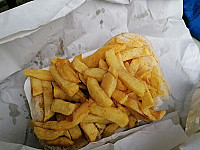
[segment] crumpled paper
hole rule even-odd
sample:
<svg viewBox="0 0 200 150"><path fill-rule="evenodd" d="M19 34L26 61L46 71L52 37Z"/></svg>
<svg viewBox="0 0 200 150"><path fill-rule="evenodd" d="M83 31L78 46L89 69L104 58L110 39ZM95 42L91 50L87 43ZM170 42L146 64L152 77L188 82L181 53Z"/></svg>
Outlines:
<svg viewBox="0 0 200 150"><path fill-rule="evenodd" d="M57 19L49 23L44 24L37 29L35 28L33 33L25 36L21 34L14 40L0 44L0 122L0 141L23 144L33 147L40 148L37 138L33 134L28 125L30 119L30 115L28 105L23 88L24 82L26 78L23 75L23 69L27 67L43 68L49 65L49 60L54 57L61 56L59 57L67 58L99 48L110 38L122 32L130 32L139 33L147 37L153 44L154 50L159 59L165 76L171 87L172 94L169 101L161 107L169 112L177 112L181 120L181 126L185 127L185 122L190 105L191 89L198 79L200 72L200 56L199 51L182 19L182 1L176 0L171 0L167 1L163 0L158 1L154 0L150 1L146 0L134 0L128 5L116 4L104 1L87 1L67 15ZM113 147L109 144L103 146L104 148ZM168 143L164 139L161 143ZM178 131L181 128L176 128L175 132ZM154 125L150 125L148 131ZM38 7L37 11L40 11Z"/></svg>

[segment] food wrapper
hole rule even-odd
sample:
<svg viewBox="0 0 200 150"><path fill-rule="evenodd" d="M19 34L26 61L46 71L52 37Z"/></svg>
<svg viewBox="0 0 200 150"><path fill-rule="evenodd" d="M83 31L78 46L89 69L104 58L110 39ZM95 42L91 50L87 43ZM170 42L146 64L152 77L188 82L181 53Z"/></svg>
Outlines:
<svg viewBox="0 0 200 150"><path fill-rule="evenodd" d="M49 60L55 57L70 58L81 53L85 53L100 47L110 38L122 32L130 32L142 34L152 42L155 52L159 60L166 79L169 83L171 88L171 95L169 101L160 107L167 110L168 115L166 116L168 120L164 120L132 129L130 134L121 136L123 138L117 138L113 141L108 141L92 143L87 146L99 146L95 149L120 149L123 144L123 149L127 149L133 146L136 150L141 144L141 148L146 145L155 149L159 149L163 145L170 149L186 141L186 135L181 127L185 127L186 120L190 107L190 100L192 96L192 88L199 79L200 71L200 57L199 50L192 38L182 19L183 2L178 0L172 0L168 1L164 0L134 0L128 4L129 1L85 1L77 1L77 4L71 5L71 1L61 0L56 4L52 1L42 1L48 14L34 3L29 3L22 6L1 14L0 25L9 28L9 24L13 25L12 32L0 29L1 36L0 53L0 142L0 148L7 149L32 149L41 148L37 138L34 135L28 124L30 118L30 112L28 104L23 88L26 78L23 74L23 69L29 67L40 68L44 68L50 65ZM44 20L34 17L32 21L29 20L35 11L46 20ZM36 8L29 13L25 13L27 6ZM130 131L118 133L109 138L113 139L117 134L119 136ZM13 18L13 21L4 22L5 18ZM170 121L172 119L176 123L179 119L181 124L176 124ZM37 0L33 2L41 3Z"/></svg>

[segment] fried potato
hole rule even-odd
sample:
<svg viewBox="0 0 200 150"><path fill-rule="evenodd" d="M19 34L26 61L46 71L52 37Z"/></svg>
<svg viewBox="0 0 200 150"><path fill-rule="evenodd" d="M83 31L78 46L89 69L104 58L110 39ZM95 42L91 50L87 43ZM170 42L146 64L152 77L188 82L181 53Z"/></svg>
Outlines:
<svg viewBox="0 0 200 150"><path fill-rule="evenodd" d="M87 90L87 86L83 84L79 84L79 88L85 90Z"/></svg>
<svg viewBox="0 0 200 150"><path fill-rule="evenodd" d="M68 116L58 113L56 113L56 120L59 121L65 120L67 117Z"/></svg>
<svg viewBox="0 0 200 150"><path fill-rule="evenodd" d="M136 100L137 100L141 99L133 92L132 92L128 94L128 98Z"/></svg>
<svg viewBox="0 0 200 150"><path fill-rule="evenodd" d="M90 114L88 114L88 116L84 118L81 122L86 123L100 123L107 124L112 122L102 117L96 115Z"/></svg>
<svg viewBox="0 0 200 150"><path fill-rule="evenodd" d="M66 115L69 115L73 113L80 105L79 103L74 103L76 104L64 101L61 99L54 99L51 106L51 111L59 113Z"/></svg>
<svg viewBox="0 0 200 150"><path fill-rule="evenodd" d="M70 130L65 130L64 135L65 136L69 139L71 140L72 139L70 134L69 131Z"/></svg>
<svg viewBox="0 0 200 150"><path fill-rule="evenodd" d="M151 113L149 109L150 108L143 108L141 107L143 113L147 116L149 120L154 121L156 121L156 119Z"/></svg>
<svg viewBox="0 0 200 150"><path fill-rule="evenodd" d="M148 48L146 47L142 47L140 48L135 48L127 50L122 51L120 52L121 54L122 60L124 61L136 58L150 55L150 52Z"/></svg>
<svg viewBox="0 0 200 150"><path fill-rule="evenodd" d="M106 128L106 124L102 123L95 123L95 126L100 130L104 130Z"/></svg>
<svg viewBox="0 0 200 150"><path fill-rule="evenodd" d="M100 116L109 120L112 122L116 123L118 125L123 128L124 127L128 124L129 121L128 116L125 112L121 111L121 110L114 107L103 107L99 106L95 103L94 102L91 106L90 113Z"/></svg>
<svg viewBox="0 0 200 150"><path fill-rule="evenodd" d="M131 69L129 64L126 60L126 62L124 62L124 65L126 69L129 73L131 73Z"/></svg>
<svg viewBox="0 0 200 150"><path fill-rule="evenodd" d="M70 133L72 139L74 140L80 138L82 135L82 133L78 125L74 127L69 129L69 133Z"/></svg>
<svg viewBox="0 0 200 150"><path fill-rule="evenodd" d="M117 89L116 88L112 94L112 98L116 101L121 104L124 104L128 99L128 95L127 95L123 92Z"/></svg>
<svg viewBox="0 0 200 150"><path fill-rule="evenodd" d="M141 98L142 100L142 106L145 110L145 108L149 108L154 106L154 102L148 87L149 86L145 85L146 89L146 90L143 97Z"/></svg>
<svg viewBox="0 0 200 150"><path fill-rule="evenodd" d="M45 142L49 145L58 146L67 147L72 145L75 143L73 141L65 137L58 137L58 138L53 140L47 141Z"/></svg>
<svg viewBox="0 0 200 150"><path fill-rule="evenodd" d="M120 52L116 53L115 54L117 58L119 63L120 63L121 67L123 67L125 70L126 68L124 65L121 54Z"/></svg>
<svg viewBox="0 0 200 150"><path fill-rule="evenodd" d="M77 55L76 58L75 56L72 62L72 65L73 69L77 71L82 74L88 69L89 69L80 59L80 57L79 59Z"/></svg>
<svg viewBox="0 0 200 150"><path fill-rule="evenodd" d="M94 142L96 139L99 133L98 129L96 127L93 123L80 123L80 125L86 136L90 142Z"/></svg>
<svg viewBox="0 0 200 150"><path fill-rule="evenodd" d="M79 90L78 91L75 95L71 97L64 92L63 91L57 84L53 82L54 92L54 96L56 99L60 99L76 102L81 102L81 103L85 101L86 99L85 95Z"/></svg>
<svg viewBox="0 0 200 150"><path fill-rule="evenodd" d="M30 77L31 87L33 97L34 96L35 96L39 95L43 93L42 83L41 80L36 78Z"/></svg>
<svg viewBox="0 0 200 150"><path fill-rule="evenodd" d="M166 112L165 110L156 111L152 109L149 109L151 113L155 118L157 120L158 120L162 119Z"/></svg>
<svg viewBox="0 0 200 150"><path fill-rule="evenodd" d="M131 75L135 76L135 75L139 68L139 59L132 59L131 63L129 65L129 71L131 74Z"/></svg>
<svg viewBox="0 0 200 150"><path fill-rule="evenodd" d="M106 60L109 66L111 66L115 67L119 74L119 78L122 82L124 84L131 90L135 92L137 95L142 96L143 96L145 91L145 87L142 82L141 82L137 79L134 77L123 68L121 67L115 54L113 50L109 50L108 52L107 50L105 54Z"/></svg>
<svg viewBox="0 0 200 150"><path fill-rule="evenodd" d="M113 135L114 134L118 127L118 125L114 123L113 124L109 124L105 129L103 133L103 137L107 137Z"/></svg>
<svg viewBox="0 0 200 150"><path fill-rule="evenodd" d="M24 71L24 75L30 77L32 77L42 80L54 81L54 80L50 72L51 71L45 70L44 70L32 68L33 69L25 69Z"/></svg>
<svg viewBox="0 0 200 150"><path fill-rule="evenodd" d="M39 138L37 139L44 140L53 140L59 137L60 135L61 137L64 133L64 131L60 131L52 130L45 129L38 127L34 127L34 131L35 135Z"/></svg>
<svg viewBox="0 0 200 150"><path fill-rule="evenodd" d="M109 67L108 72L112 74L116 79L118 78L118 74L117 70L113 67L111 67L113 66Z"/></svg>
<svg viewBox="0 0 200 150"><path fill-rule="evenodd" d="M103 77L101 84L102 89L103 89L109 98L111 97L116 87L117 83L117 78L115 78L112 74L108 72L109 73L106 73Z"/></svg>
<svg viewBox="0 0 200 150"><path fill-rule="evenodd" d="M87 82L83 75L80 73L78 74L80 79L83 84L87 85Z"/></svg>
<svg viewBox="0 0 200 150"><path fill-rule="evenodd" d="M140 109L137 101L133 99L128 98L128 99L124 104L125 106L132 109L142 115L143 115L142 111Z"/></svg>
<svg viewBox="0 0 200 150"><path fill-rule="evenodd" d="M117 80L117 84L116 89L123 91L127 90L127 87L124 85L123 84L118 78Z"/></svg>
<svg viewBox="0 0 200 150"><path fill-rule="evenodd" d="M57 58L54 58L50 60L51 64L51 65L55 65L58 60L62 60L63 61L69 65L70 65L70 61L67 59L62 59L59 57L55 57Z"/></svg>
<svg viewBox="0 0 200 150"><path fill-rule="evenodd" d="M56 69L56 67L54 66L50 66L49 68L52 75L52 76L62 89L66 94L70 96L70 97L75 95L78 91L79 90L79 86L76 84L72 82L66 80L61 77Z"/></svg>
<svg viewBox="0 0 200 150"><path fill-rule="evenodd" d="M136 117L132 116L134 115L129 115L129 125L128 125L130 129L134 127L135 127L137 121Z"/></svg>
<svg viewBox="0 0 200 150"><path fill-rule="evenodd" d="M84 78L87 79L89 77L94 78L99 82L101 82L103 77L106 73L107 71L104 70L99 68L91 68L87 70L84 72Z"/></svg>
<svg viewBox="0 0 200 150"><path fill-rule="evenodd" d="M77 75L74 71L68 64L69 63L67 63L61 59L59 59L58 61L57 59L56 65L55 63L56 68L58 71L61 77L64 78L64 79L78 84L80 81Z"/></svg>
<svg viewBox="0 0 200 150"><path fill-rule="evenodd" d="M94 102L92 101L85 101L82 105L73 112L71 117L68 117L66 120L58 122L59 121L49 121L45 123L32 121L31 123L33 127L34 126L39 127L47 129L60 130L64 130L72 128L79 124L88 114L89 113L90 105ZM71 118L72 116L72 120Z"/></svg>
<svg viewBox="0 0 200 150"><path fill-rule="evenodd" d="M130 108L129 109L130 111L133 116L136 117L137 120L141 120L147 122L149 121L148 117L144 115L142 115L134 110Z"/></svg>
<svg viewBox="0 0 200 150"><path fill-rule="evenodd" d="M87 87L90 95L98 105L103 106L111 106L113 104L112 100L108 97L104 91L99 85L96 79L92 78L88 78L87 81Z"/></svg>
<svg viewBox="0 0 200 150"><path fill-rule="evenodd" d="M96 51L95 53L91 55L86 57L86 58L83 59L83 62L90 68L98 67L99 62L100 58L104 59L105 57L105 52L109 50L110 49L111 49L115 52L118 52L124 50L126 46L125 45L115 44L117 45L112 46L114 45L104 46Z"/></svg>
<svg viewBox="0 0 200 150"><path fill-rule="evenodd" d="M106 62L102 59L100 57L99 64L99 68L104 70L107 71L108 70L108 66Z"/></svg>
<svg viewBox="0 0 200 150"><path fill-rule="evenodd" d="M118 103L118 107L117 108L121 110L127 114L129 116L131 114L130 110L123 106L119 104Z"/></svg>
<svg viewBox="0 0 200 150"><path fill-rule="evenodd" d="M45 122L51 118L53 116L54 116L55 113L52 111L51 112L51 107L53 99L53 93L52 88L51 81L42 81L43 92L44 102L44 122Z"/></svg>

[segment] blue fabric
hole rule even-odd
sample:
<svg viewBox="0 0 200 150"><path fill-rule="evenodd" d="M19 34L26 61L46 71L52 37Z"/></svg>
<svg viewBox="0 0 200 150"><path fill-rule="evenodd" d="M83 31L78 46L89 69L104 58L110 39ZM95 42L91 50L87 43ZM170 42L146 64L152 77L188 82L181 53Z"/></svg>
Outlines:
<svg viewBox="0 0 200 150"><path fill-rule="evenodd" d="M184 17L183 17L187 26L189 29L192 35L193 36L199 40L200 40L200 0L184 0Z"/></svg>

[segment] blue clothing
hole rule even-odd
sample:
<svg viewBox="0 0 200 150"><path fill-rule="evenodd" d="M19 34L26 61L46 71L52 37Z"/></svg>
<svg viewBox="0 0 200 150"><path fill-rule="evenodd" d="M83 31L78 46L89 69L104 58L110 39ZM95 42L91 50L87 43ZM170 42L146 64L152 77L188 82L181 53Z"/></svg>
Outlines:
<svg viewBox="0 0 200 150"><path fill-rule="evenodd" d="M192 35L193 36L199 40L200 42L200 0L184 0L184 17L183 17L187 26L189 29Z"/></svg>

